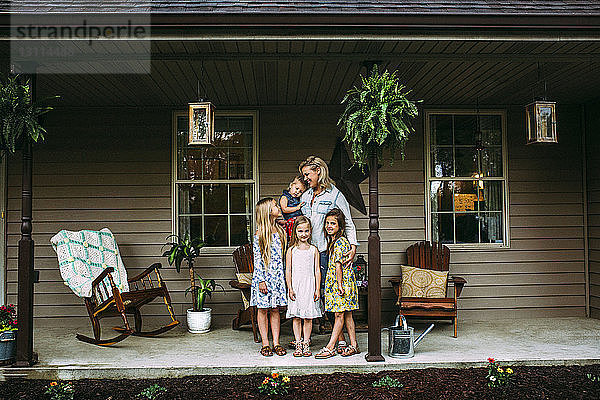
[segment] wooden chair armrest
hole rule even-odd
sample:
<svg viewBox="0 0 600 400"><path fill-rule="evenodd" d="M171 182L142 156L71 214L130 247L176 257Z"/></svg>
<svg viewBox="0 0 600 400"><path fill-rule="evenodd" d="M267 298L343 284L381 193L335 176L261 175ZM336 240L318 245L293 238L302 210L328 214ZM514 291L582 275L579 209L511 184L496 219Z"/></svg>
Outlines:
<svg viewBox="0 0 600 400"><path fill-rule="evenodd" d="M106 267L102 272L92 283L92 287L94 288L100 284L110 273L114 272L114 268L112 267Z"/></svg>
<svg viewBox="0 0 600 400"><path fill-rule="evenodd" d="M134 277L128 279L128 283L138 281L145 277L151 273L155 270L159 269L163 266L159 263L154 263L148 267L141 273Z"/></svg>
<svg viewBox="0 0 600 400"><path fill-rule="evenodd" d="M231 280L230 282L229 280L229 285L233 288L241 290L248 289L252 288L250 284L242 283L236 280Z"/></svg>
<svg viewBox="0 0 600 400"><path fill-rule="evenodd" d="M456 294L457 299L460 295L464 286L467 282L464 278L455 276L451 276L450 278L449 276L448 282L453 284L455 288Z"/></svg>

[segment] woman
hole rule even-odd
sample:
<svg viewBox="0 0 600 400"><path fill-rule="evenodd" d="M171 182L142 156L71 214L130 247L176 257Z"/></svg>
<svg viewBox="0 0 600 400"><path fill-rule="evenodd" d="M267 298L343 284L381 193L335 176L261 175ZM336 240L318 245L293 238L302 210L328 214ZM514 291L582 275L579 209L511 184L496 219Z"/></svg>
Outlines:
<svg viewBox="0 0 600 400"><path fill-rule="evenodd" d="M300 163L299 170L304 177L309 187L300 198L304 205L302 209L302 214L310 219L313 227L312 238L312 244L316 246L319 251L320 257L321 279L321 288L324 288L324 281L327 274L328 259L327 242L324 227L325 219L328 212L335 208L340 209L344 215L347 239L350 243L350 250L344 254L344 263L351 263L355 256L358 243L356 236L356 229L351 217L349 205L345 197L335 186L333 181L329 176L328 166L321 158L314 156L309 156L306 160ZM346 344L342 333L338 347L338 352L343 351ZM332 315L328 315L329 319L332 320Z"/></svg>

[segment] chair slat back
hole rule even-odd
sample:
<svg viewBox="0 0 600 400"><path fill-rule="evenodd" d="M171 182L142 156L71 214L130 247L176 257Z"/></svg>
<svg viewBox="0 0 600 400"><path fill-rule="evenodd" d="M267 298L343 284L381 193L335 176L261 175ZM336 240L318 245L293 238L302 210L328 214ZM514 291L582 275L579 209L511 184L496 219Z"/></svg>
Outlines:
<svg viewBox="0 0 600 400"><path fill-rule="evenodd" d="M234 251L232 255L234 264L236 268L237 273L253 273L253 252L251 244L246 244L239 247Z"/></svg>
<svg viewBox="0 0 600 400"><path fill-rule="evenodd" d="M449 271L450 252L449 248L441 243L437 242L422 241L414 244L407 248L408 265L425 269L440 271Z"/></svg>

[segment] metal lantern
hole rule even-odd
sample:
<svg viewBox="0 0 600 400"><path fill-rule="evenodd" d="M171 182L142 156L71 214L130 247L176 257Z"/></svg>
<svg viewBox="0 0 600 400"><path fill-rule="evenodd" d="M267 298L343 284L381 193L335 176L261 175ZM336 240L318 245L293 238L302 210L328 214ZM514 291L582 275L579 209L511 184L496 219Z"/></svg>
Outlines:
<svg viewBox="0 0 600 400"><path fill-rule="evenodd" d="M189 145L212 145L214 141L214 107L211 102L197 102L195 103L189 103Z"/></svg>
<svg viewBox="0 0 600 400"><path fill-rule="evenodd" d="M541 101L536 101L526 106L527 141L527 144L536 143L558 143L555 102Z"/></svg>

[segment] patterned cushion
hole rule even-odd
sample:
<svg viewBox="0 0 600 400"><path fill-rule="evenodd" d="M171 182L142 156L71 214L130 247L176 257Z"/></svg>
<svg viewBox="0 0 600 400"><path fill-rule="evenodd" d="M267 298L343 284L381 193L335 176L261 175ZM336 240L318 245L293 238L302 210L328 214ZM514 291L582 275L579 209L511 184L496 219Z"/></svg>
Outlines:
<svg viewBox="0 0 600 400"><path fill-rule="evenodd" d="M402 266L402 297L442 298L446 297L446 291L448 275L448 271L436 271L418 268L410 266Z"/></svg>
<svg viewBox="0 0 600 400"><path fill-rule="evenodd" d="M107 227L99 231L85 230L77 232L62 230L51 238L50 242L57 255L61 275L66 285L77 295L81 297L90 297L92 293L92 283L102 272L106 267L113 267L115 271L111 274L115 284L121 292L129 291L127 279L127 274L120 256L118 247L111 231ZM110 288L108 276L104 281L108 288Z"/></svg>
<svg viewBox="0 0 600 400"><path fill-rule="evenodd" d="M244 283L250 285L252 280L253 273L236 273L236 276L239 283ZM244 305L244 309L247 309L249 306L249 299L247 299L243 291L241 292L242 300Z"/></svg>

